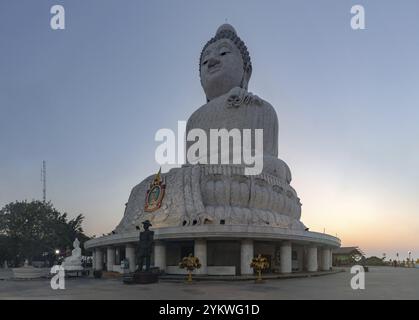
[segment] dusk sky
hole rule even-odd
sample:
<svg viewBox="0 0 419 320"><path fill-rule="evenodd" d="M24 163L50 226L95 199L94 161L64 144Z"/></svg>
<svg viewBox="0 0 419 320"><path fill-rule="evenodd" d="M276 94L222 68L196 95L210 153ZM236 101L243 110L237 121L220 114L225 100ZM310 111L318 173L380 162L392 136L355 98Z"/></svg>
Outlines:
<svg viewBox="0 0 419 320"><path fill-rule="evenodd" d="M369 255L395 257L397 251L404 260L410 250L419 259L419 4L418 0L390 1L303 0L273 1L218 0L214 1L179 0L155 1L88 0L44 1L1 0L0 9L0 207L15 200L42 199L40 172L43 159L47 161L48 179L47 196L58 210L68 212L71 218L82 212L86 217L85 230L90 236L111 232L121 219L132 187L160 168L153 158L158 143L153 138L159 128L177 129L177 120L185 120L206 101L199 80L199 55L203 46L226 20L233 25L249 49L253 66L249 90L272 104L279 117L279 157L288 163L293 175L292 183L303 203L302 220L312 230L339 236L344 246L357 245ZM67 29L54 31L50 27L50 7L56 4L64 5ZM366 30L352 30L350 8L356 4L364 5L366 14Z"/></svg>

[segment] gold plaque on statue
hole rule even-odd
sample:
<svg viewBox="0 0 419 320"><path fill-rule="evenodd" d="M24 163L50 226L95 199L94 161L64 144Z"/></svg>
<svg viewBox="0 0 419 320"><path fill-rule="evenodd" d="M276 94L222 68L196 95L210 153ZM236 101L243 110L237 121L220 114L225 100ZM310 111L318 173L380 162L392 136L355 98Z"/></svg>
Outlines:
<svg viewBox="0 0 419 320"><path fill-rule="evenodd" d="M147 212L152 212L160 208L164 197L165 192L165 188L166 186L161 178L161 168L158 173L156 175L148 190L147 190L144 209Z"/></svg>

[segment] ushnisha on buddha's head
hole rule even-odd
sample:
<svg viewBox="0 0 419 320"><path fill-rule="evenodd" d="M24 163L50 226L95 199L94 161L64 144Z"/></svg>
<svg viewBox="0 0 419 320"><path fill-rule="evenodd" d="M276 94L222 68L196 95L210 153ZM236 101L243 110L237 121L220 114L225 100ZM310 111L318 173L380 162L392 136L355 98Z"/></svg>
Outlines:
<svg viewBox="0 0 419 320"><path fill-rule="evenodd" d="M242 40L237 36L236 32L232 26L228 24L224 24L218 28L215 36L205 45L201 53L200 60L200 75L201 83L208 101L225 94L235 87L240 87L247 90L252 70L251 60L246 46Z"/></svg>

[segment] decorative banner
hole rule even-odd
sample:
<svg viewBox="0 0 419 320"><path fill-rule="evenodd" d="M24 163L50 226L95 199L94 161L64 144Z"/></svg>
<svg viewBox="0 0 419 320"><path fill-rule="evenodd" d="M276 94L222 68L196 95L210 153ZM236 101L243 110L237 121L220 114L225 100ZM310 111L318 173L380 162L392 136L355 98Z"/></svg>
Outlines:
<svg viewBox="0 0 419 320"><path fill-rule="evenodd" d="M146 194L145 204L144 209L147 212L152 212L160 208L162 203L162 202L165 192L166 185L163 182L161 178L161 167L159 171L156 175L153 181L150 185L149 189Z"/></svg>

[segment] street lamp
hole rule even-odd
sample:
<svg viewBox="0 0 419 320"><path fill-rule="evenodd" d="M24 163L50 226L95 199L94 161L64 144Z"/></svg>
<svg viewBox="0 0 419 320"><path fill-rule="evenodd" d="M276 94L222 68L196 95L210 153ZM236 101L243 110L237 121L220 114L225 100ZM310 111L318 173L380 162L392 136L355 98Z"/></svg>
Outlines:
<svg viewBox="0 0 419 320"><path fill-rule="evenodd" d="M60 250L58 249L56 249L55 252L56 255L59 255L60 254Z"/></svg>

